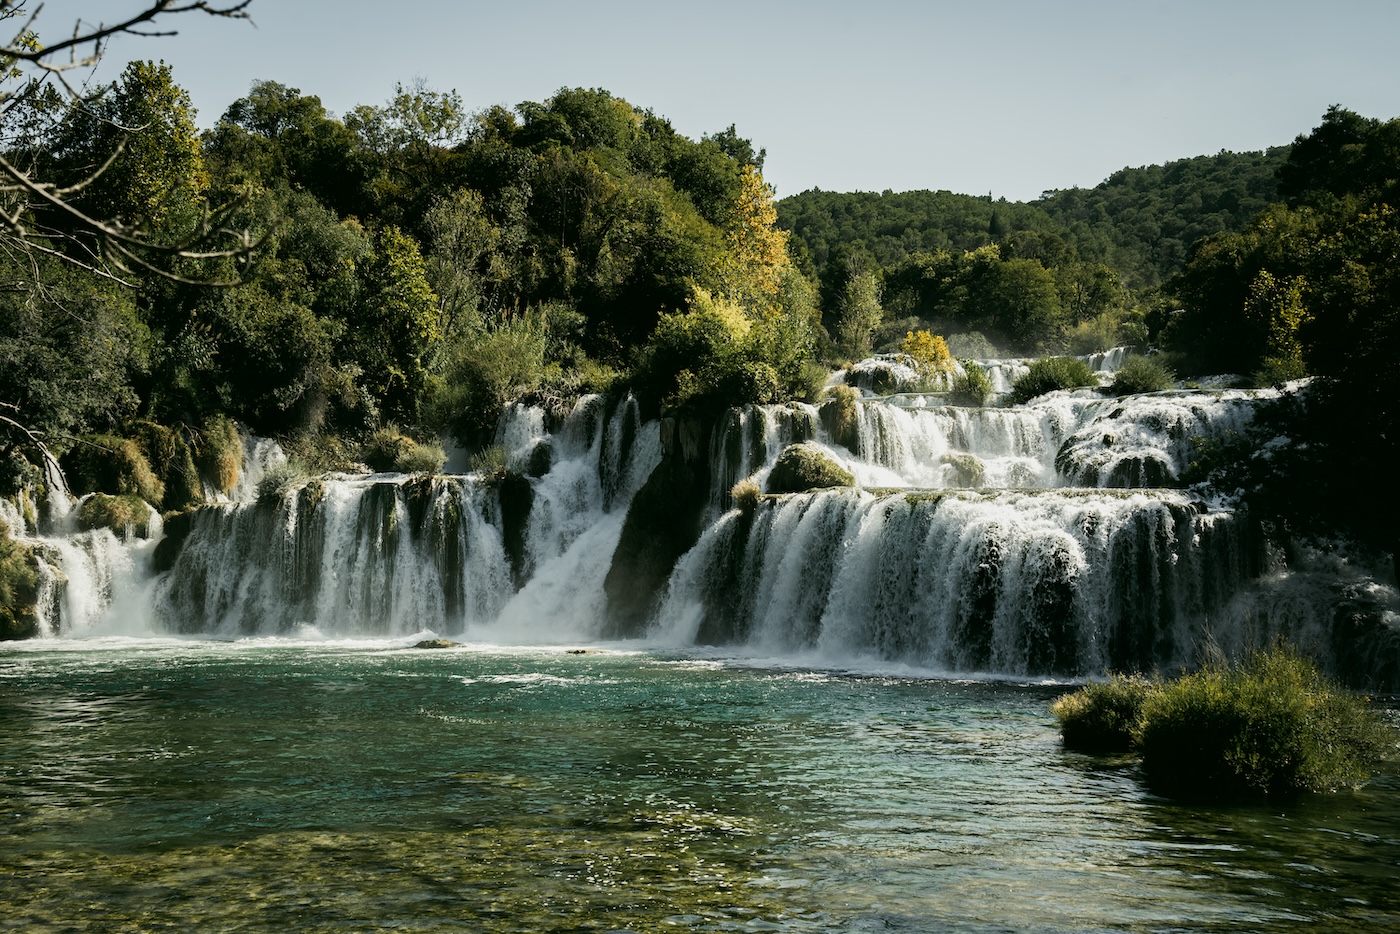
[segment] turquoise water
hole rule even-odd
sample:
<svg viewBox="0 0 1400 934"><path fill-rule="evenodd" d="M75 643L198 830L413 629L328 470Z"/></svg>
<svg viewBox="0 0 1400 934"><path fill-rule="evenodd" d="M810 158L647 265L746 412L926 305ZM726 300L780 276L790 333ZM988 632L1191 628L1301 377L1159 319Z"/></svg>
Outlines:
<svg viewBox="0 0 1400 934"><path fill-rule="evenodd" d="M658 930L933 931L1400 930L1400 777L1394 764L1360 792L1262 808L1180 808L1144 793L1131 764L1064 752L1047 708L1062 687L951 681L905 673L811 671L735 659L672 656L651 651L469 648L429 652L376 643L30 642L0 652L0 931L654 931Z"/></svg>

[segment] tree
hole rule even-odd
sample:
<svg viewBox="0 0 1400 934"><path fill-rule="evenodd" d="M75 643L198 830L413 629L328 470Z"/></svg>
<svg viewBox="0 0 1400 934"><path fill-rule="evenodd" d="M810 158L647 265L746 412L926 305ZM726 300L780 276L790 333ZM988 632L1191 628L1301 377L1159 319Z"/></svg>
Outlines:
<svg viewBox="0 0 1400 934"><path fill-rule="evenodd" d="M879 299L879 285L875 276L868 272L855 275L847 281L836 308L834 337L839 349L849 358L858 359L870 353L872 333L883 319L883 311Z"/></svg>
<svg viewBox="0 0 1400 934"><path fill-rule="evenodd" d="M194 12L242 19L249 0L221 6L204 0L158 0L119 22L87 27L81 20L68 37L46 44L34 29L41 5L29 12L23 0L0 0L0 23L10 23L15 30L0 52L0 123L29 134L45 124L61 135L64 117L68 126L94 118L116 133L104 135L110 148L86 152L81 165L32 158L42 149L31 144L19 146L9 132L0 133L0 251L26 263L43 254L124 282L136 270L181 278L170 263L247 255L254 241L250 232L223 228L217 211L168 238L148 225L160 221L159 198L112 204L99 199L85 205L79 196L100 190L105 175L115 167L145 184L146 195L199 182L197 175L159 180L141 164L138 153L126 159L125 148L144 149L140 131L151 130L154 138L179 123L179 114L146 114L153 119L144 124L121 124L118 119L141 119L142 87L156 93L155 105L177 103L177 94L160 86L166 76L156 67L130 69L121 86L131 92L123 96L116 85L88 94L68 81L69 73L94 66L111 38L125 34L150 34L144 30L171 14ZM109 214L112 209L156 209L156 217L133 218ZM187 160L188 151L177 146L172 159Z"/></svg>

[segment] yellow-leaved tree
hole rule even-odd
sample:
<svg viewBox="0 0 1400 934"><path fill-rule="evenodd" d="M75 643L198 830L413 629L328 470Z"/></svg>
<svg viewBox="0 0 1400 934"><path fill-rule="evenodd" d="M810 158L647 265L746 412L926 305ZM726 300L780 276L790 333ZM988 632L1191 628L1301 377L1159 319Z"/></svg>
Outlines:
<svg viewBox="0 0 1400 934"><path fill-rule="evenodd" d="M739 192L731 222L726 232L729 257L720 277L726 297L756 314L778 296L786 272L791 264L787 251L788 233L777 227L777 212L772 188L765 183L758 169L752 164L741 167Z"/></svg>

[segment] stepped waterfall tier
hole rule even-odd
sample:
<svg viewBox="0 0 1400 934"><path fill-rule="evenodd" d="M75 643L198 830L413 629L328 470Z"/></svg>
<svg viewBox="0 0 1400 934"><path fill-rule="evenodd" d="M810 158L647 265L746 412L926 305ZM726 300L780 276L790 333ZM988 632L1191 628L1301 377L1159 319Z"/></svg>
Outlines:
<svg viewBox="0 0 1400 934"><path fill-rule="evenodd" d="M1177 391L1113 398L1089 389L1055 392L1018 407L958 407L930 393L741 408L714 414L677 411L647 422L637 401L586 397L564 418L521 404L506 410L495 434L505 466L446 475L338 474L260 488L257 479L285 460L274 444L251 438L248 471L234 494L137 535L98 530L78 533L66 517L51 518L43 535L11 506L5 519L33 542L41 565L41 635L83 636L117 632L334 638L436 636L513 644L632 639L667 645L720 645L736 652L837 666L864 658L941 672L1081 678L1113 670L1173 669L1198 663L1206 651L1240 652L1282 636L1358 680L1384 684L1395 678L1394 589L1334 563L1304 561L1227 503L1208 503L1182 487L1196 444L1241 432L1268 391ZM761 491L782 452L798 442L819 453L853 486L735 501L730 493L741 480Z"/></svg>

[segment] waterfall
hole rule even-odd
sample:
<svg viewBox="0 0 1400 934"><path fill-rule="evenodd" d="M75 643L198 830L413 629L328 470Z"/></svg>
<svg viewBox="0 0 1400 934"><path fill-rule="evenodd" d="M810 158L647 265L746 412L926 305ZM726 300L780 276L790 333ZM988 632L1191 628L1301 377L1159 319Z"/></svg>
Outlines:
<svg viewBox="0 0 1400 934"><path fill-rule="evenodd" d="M1257 564L1247 527L1228 512L1209 513L1180 493L1057 491L884 495L837 490L766 499L749 518L733 512L711 528L678 568L657 620L657 634L669 642L741 642L764 655L806 654L833 660L871 657L948 671L1070 675L1185 664Z"/></svg>
<svg viewBox="0 0 1400 934"><path fill-rule="evenodd" d="M672 645L724 645L731 651L835 665L862 658L951 672L1080 678L1116 669L1174 669L1197 662L1207 644L1237 653L1282 635L1325 660L1352 651L1358 668L1394 665L1340 645L1337 627L1399 620L1395 590L1325 555L1283 557L1256 525L1224 503L1207 504L1183 487L1200 439L1223 440L1247 428L1256 404L1279 395L1273 390L1172 391L1117 398L1087 389L1052 393L1017 407L957 407L928 394L914 407L895 397L860 397L838 443L813 405L755 405L723 411L708 425L692 412L681 422L644 422L637 401L584 397L563 417L526 404L506 408L494 433L505 467L443 476L339 474L310 478L259 499L258 479L287 459L273 442L249 438L239 486L229 498L153 526L150 540L74 528L78 510L48 508L41 533L32 502L0 502L0 520L32 544L41 584L38 615L45 636L154 632L220 636L412 637L419 633L518 644L640 637ZM763 484L784 447L811 441L855 476L855 488L758 498L734 509L729 490L741 479ZM1117 350L1096 361L1106 369L1122 361Z"/></svg>
<svg viewBox="0 0 1400 934"><path fill-rule="evenodd" d="M552 436L542 411L518 405L504 413L497 436L512 464L525 465L538 443L549 442L552 462L539 478L518 473L430 477L389 474L315 478L273 500L209 507L196 512L179 556L157 590L157 613L170 630L228 635L406 635L428 630L445 635L484 635L521 642L592 634L601 623L602 584L630 497L660 461L656 425L642 426L636 401L629 399L608 416L601 397L585 397Z"/></svg>

